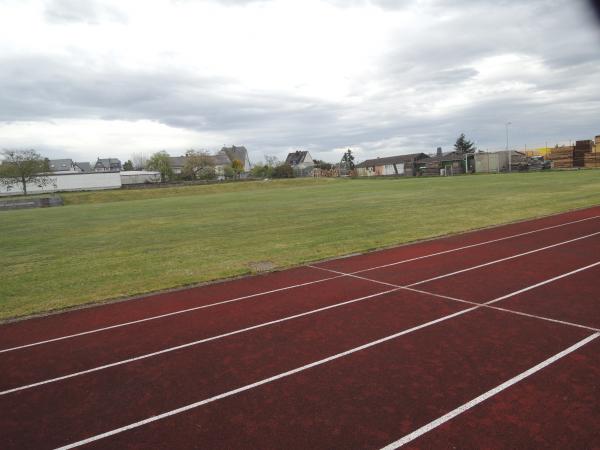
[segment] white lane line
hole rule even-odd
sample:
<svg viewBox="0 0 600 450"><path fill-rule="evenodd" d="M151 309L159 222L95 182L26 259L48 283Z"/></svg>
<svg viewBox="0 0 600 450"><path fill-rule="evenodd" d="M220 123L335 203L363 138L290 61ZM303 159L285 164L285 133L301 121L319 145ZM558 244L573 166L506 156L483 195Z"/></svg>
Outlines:
<svg viewBox="0 0 600 450"><path fill-rule="evenodd" d="M600 261L593 263L548 279L507 294L484 303L479 303L454 297L431 292L414 288L410 285L402 286L376 280L365 277L348 274L350 276L356 277L366 281L371 281L376 283L399 288L427 295L454 301L471 305L477 305L487 308L514 314L538 319L570 326L581 328L593 331L599 331L596 328L580 324L546 317L495 306L490 306L495 303L515 296L578 273L600 265ZM341 274L344 273L330 269L322 269L335 273Z"/></svg>
<svg viewBox="0 0 600 450"><path fill-rule="evenodd" d="M591 331L600 331L600 329L593 327L580 324L547 317L499 307L490 305L499 299L495 299L487 303L480 304L475 302L444 295L434 293L422 290L410 288L403 288L403 289L412 291L431 296L471 305L478 305L484 308L499 311L516 315L523 316L573 327L584 329ZM537 284L537 287L551 282L553 280L547 280L547 282ZM509 295L517 295L525 290L521 290ZM508 298L506 295L504 298Z"/></svg>
<svg viewBox="0 0 600 450"><path fill-rule="evenodd" d="M231 303L279 292L287 290L319 283L343 277L343 274L323 279L298 284L285 287L234 298L210 304L190 308L154 316L113 325L55 338L9 348L0 350L0 354L26 348L68 339L96 333L127 326L150 321L172 316Z"/></svg>
<svg viewBox="0 0 600 450"><path fill-rule="evenodd" d="M279 323L288 321L346 305L359 302L401 290L405 290L479 307L485 307L505 312L585 329L597 332L597 329L583 325L497 307L489 306L494 303L520 294L594 267L600 265L600 260L598 262L579 268L502 296L482 304L458 298L434 293L405 286L395 285L388 283L382 283L394 288L385 291L350 300L275 320L263 323L215 336L168 348L158 351L73 373L10 389L0 392L0 396L5 395L91 373L164 354L242 333ZM355 276L363 280L378 282L365 277ZM343 273L327 269L323 269L337 273Z"/></svg>
<svg viewBox="0 0 600 450"><path fill-rule="evenodd" d="M265 291L211 304L179 310L164 314L145 318L81 332L13 347L12 348L0 349L0 354L54 342L73 338L118 328L168 317L239 301L309 285L323 282L344 276L344 275L333 277L289 286L273 290ZM354 274L389 266L396 265L453 252L493 243L526 235L579 223L590 220L600 218L600 214L590 217L534 230L465 246L426 255L358 271L353 273ZM324 270L328 270L321 267L309 265L305 266Z"/></svg>
<svg viewBox="0 0 600 450"><path fill-rule="evenodd" d="M251 326L226 333L206 338L154 352L127 359L58 377L10 389L4 391L0 391L1 396L47 384L95 372L149 358L172 352L235 335L299 318L315 314L328 310L371 299L393 292L399 291L402 288L395 288L365 296L320 308Z"/></svg>
<svg viewBox="0 0 600 450"><path fill-rule="evenodd" d="M434 277L414 283L407 285L407 287L410 287L419 285L460 274L465 272L474 270L496 264L524 256L532 254L546 250L578 241L584 239L599 235L600 232L596 232L587 235L546 246L532 250L507 257L485 263L475 266L449 273Z"/></svg>
<svg viewBox="0 0 600 450"><path fill-rule="evenodd" d="M169 411L159 414L137 422L63 446L57 450L63 450L70 449L106 438L168 417L185 412L230 396L264 385L309 369L314 367L319 366L355 353L378 345L405 335L469 312L479 307L474 307L457 312L391 335L325 358L276 375L206 399Z"/></svg>
<svg viewBox="0 0 600 450"><path fill-rule="evenodd" d="M421 427L409 434L394 442L393 442L382 448L382 450L394 450L404 445L429 432L459 415L528 377L550 365L599 337L600 333L595 333L578 342L570 347L558 353L535 366L525 371L466 403L433 421Z"/></svg>
<svg viewBox="0 0 600 450"><path fill-rule="evenodd" d="M413 258L390 263L359 270L351 273L355 274L378 269L406 263L436 256L467 249L498 242L514 238L528 235L573 224L595 219L600 217L600 215L597 215L586 218L551 226L546 227L504 237L478 243L468 245L457 248L442 251ZM441 237L437 239L444 239Z"/></svg>

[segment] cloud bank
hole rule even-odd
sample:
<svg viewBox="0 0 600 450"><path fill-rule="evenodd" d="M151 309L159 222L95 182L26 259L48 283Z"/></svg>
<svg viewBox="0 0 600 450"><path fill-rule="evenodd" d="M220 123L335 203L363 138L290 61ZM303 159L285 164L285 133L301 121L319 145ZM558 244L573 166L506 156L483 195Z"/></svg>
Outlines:
<svg viewBox="0 0 600 450"><path fill-rule="evenodd" d="M309 149L315 157L337 161L343 148L352 147L361 158L448 148L462 131L483 150L505 147L505 123L509 121L511 147L551 145L600 135L600 31L586 3L572 0L483 1L303 0L158 0L153 2L82 0L5 0L0 3L0 148L34 147L48 156L92 160L98 156L128 158L135 152L151 153L163 149L177 155L189 148L216 149L223 145L247 145L255 162L265 154L282 156L293 148Z"/></svg>

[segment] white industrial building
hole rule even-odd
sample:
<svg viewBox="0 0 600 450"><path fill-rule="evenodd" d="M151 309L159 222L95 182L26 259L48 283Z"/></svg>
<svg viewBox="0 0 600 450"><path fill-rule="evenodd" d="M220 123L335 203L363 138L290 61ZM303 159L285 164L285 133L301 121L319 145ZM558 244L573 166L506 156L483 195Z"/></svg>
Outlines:
<svg viewBox="0 0 600 450"><path fill-rule="evenodd" d="M34 183L27 184L27 193L32 194L49 193L63 191L81 191L111 189L121 188L122 185L120 173L116 172L100 172L82 173L75 172L71 173L48 174L48 183L43 186L38 185ZM20 183L16 183L12 185L0 184L0 195L22 195L23 191Z"/></svg>
<svg viewBox="0 0 600 450"><path fill-rule="evenodd" d="M152 171L122 171L120 173L122 186L123 185L148 184L149 183L160 183L161 179L160 172Z"/></svg>

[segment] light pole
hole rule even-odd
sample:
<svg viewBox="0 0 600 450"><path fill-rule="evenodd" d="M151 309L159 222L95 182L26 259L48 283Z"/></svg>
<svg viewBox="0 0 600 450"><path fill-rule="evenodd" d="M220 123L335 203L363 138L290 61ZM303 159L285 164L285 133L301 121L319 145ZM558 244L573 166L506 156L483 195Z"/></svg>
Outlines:
<svg viewBox="0 0 600 450"><path fill-rule="evenodd" d="M509 127L512 123L511 122L507 122L505 125L506 131L506 149L508 156L508 171L511 172L511 154L509 150Z"/></svg>

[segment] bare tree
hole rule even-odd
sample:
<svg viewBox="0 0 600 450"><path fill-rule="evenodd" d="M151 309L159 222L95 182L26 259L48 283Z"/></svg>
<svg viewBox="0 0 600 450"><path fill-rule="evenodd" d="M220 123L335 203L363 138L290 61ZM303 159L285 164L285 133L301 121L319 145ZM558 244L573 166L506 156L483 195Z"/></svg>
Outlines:
<svg viewBox="0 0 600 450"><path fill-rule="evenodd" d="M198 151L191 149L185 153L185 161L182 170L182 174L187 178L195 179L201 177L205 173L214 172L215 163L214 158L207 151Z"/></svg>
<svg viewBox="0 0 600 450"><path fill-rule="evenodd" d="M133 164L134 169L137 170L142 170L146 168L149 159L147 155L143 153L133 153L131 156L131 160Z"/></svg>
<svg viewBox="0 0 600 450"><path fill-rule="evenodd" d="M44 158L34 150L3 150L4 158L0 167L0 184L8 186L15 184L21 184L24 195L27 195L27 183L36 184L39 186L44 186L50 183L51 181L47 174L49 170L48 160Z"/></svg>

